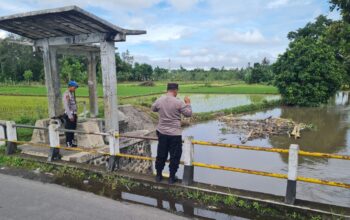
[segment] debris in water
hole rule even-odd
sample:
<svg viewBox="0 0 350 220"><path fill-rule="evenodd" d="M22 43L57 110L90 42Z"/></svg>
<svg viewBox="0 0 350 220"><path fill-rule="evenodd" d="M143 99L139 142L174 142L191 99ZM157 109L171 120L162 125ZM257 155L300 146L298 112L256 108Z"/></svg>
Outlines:
<svg viewBox="0 0 350 220"><path fill-rule="evenodd" d="M265 138L271 135L283 135L294 136L295 139L300 138L301 136L300 132L305 129L309 129L313 126L302 123L298 123L294 121L289 119L279 118L272 118L271 116L265 119L255 120L239 118L232 116L234 115L223 116L223 117L219 118L219 121L224 122L225 126L220 130L226 133L237 133L245 135L240 138L241 142L246 143L247 141L259 138Z"/></svg>

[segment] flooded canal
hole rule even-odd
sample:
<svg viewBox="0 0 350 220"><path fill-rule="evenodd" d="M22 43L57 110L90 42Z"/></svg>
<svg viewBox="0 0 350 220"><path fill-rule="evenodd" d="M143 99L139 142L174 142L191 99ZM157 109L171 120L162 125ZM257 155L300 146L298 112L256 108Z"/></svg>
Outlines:
<svg viewBox="0 0 350 220"><path fill-rule="evenodd" d="M316 108L280 107L265 111L243 116L248 119L264 119L271 116L291 119L295 121L315 125L316 131L303 131L300 139L296 140L287 136L274 136L248 141L244 145L258 146L272 148L287 148L293 143L299 144L301 150L320 152L342 154L350 155L350 136L349 117L350 109L348 92L340 92L327 106ZM195 145L195 161L200 162L269 172L282 173L287 173L288 162L288 158L286 154L273 153L232 149ZM201 168L195 167L195 181L254 191L269 193L279 195L284 195L286 188L286 180L276 179L274 178ZM327 180L332 180L340 182L350 183L350 165L349 161L342 160L307 157L301 157L299 160L298 175L308 177L312 177ZM314 184L298 182L297 191L297 198L325 203L340 205L350 207L350 190L342 188L325 186ZM223 130L224 125L220 122L215 120L194 125L185 129L183 133L184 136L194 136L194 139L218 142L241 144L239 134L226 134ZM152 144L152 156L156 156L156 145ZM226 100L217 103L226 104ZM177 175L182 176L182 169Z"/></svg>
<svg viewBox="0 0 350 220"><path fill-rule="evenodd" d="M264 100L271 101L280 99L280 95L275 95L253 94L232 94L228 95L220 94L180 94L179 97L182 101L186 95L190 97L192 105L193 112L199 113L204 112L216 111L224 109L231 108L243 105L247 105L249 104L262 102Z"/></svg>

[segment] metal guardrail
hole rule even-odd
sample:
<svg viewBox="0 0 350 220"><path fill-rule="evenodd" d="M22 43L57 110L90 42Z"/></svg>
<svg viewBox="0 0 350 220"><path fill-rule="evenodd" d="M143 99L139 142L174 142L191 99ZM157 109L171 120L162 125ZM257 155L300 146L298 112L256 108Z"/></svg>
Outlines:
<svg viewBox="0 0 350 220"><path fill-rule="evenodd" d="M198 162L193 162L193 166L214 169L250 174L270 177L284 179L288 179L288 175L284 174L272 173L268 172L251 170L247 169L237 168L224 166L209 164ZM350 188L350 184L343 183L331 181L322 180L314 178L302 177L297 178L299 181L332 186L346 188ZM85 152L99 154L109 156L111 155L107 152L99 151L96 149L89 149L81 147L69 147L57 146L54 148L61 149L71 151ZM142 160L155 161L157 158L144 156L126 154L119 153L114 156ZM50 148L51 146L47 144L34 143L30 142L22 141L10 141L6 139L0 139L0 141L12 142L13 143L20 144L25 145L23 144L34 146ZM182 160L179 164L185 164Z"/></svg>
<svg viewBox="0 0 350 220"><path fill-rule="evenodd" d="M192 143L195 144L205 146L212 146L228 148L241 149L245 150L262 151L267 152L282 153L286 154L289 153L289 149L274 148L270 148L251 146L233 144L219 143L203 141L193 140ZM299 150L298 154L302 156L318 157L325 158L339 159L346 160L350 160L350 156L348 155L331 154L327 153L313 152L303 151Z"/></svg>
<svg viewBox="0 0 350 220"><path fill-rule="evenodd" d="M296 181L298 181L350 189L350 184L346 183L310 178L297 175L298 155L303 156L307 156L336 159L350 160L350 156L315 152L301 151L297 145L291 146L290 149L270 148L232 144L220 143L196 140L191 137L186 137L184 141L184 161L180 161L184 165L184 175L183 182L190 185L193 181L193 167L198 167L236 172L276 178L288 180L286 198L286 202L290 204L294 204L296 189ZM110 160L115 161L116 157L153 161L156 159L152 157L126 154L120 153L119 144L119 137L148 140L159 140L155 137L139 136L119 134L114 132L109 133L103 132L89 132L76 130L62 129L55 124L50 125L49 128L26 125L16 124L13 122L8 122L5 124L0 122L0 126L5 126L6 128L7 138L3 137L0 137L0 141L7 141L9 149L13 144L27 144L35 146L50 148L50 153L55 149L60 149L72 151L86 152L110 156ZM288 174L283 174L260 171L217 165L193 161L194 146L195 144L199 146L211 146L235 149L249 150L278 153L289 154L289 163ZM59 132L68 132L93 135L99 135L108 137L110 142L109 152L101 151L97 149L89 149L82 147L70 148L72 147L64 147L59 145ZM50 139L50 144L41 144L22 141L17 141L16 128L24 128L48 130ZM10 149L6 152L14 152Z"/></svg>

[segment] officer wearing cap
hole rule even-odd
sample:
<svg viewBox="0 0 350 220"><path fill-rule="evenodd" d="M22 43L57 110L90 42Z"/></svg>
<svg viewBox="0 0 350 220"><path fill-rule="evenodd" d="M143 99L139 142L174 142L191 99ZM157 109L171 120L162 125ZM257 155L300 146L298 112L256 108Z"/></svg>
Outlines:
<svg viewBox="0 0 350 220"><path fill-rule="evenodd" d="M177 177L175 175L178 169L182 152L182 142L181 119L181 115L184 115L186 117L190 117L192 114L191 102L188 96L184 98L184 102L177 98L176 98L178 91L179 87L177 83L168 83L167 87L167 91L166 95L159 98L154 103L151 108L153 112L158 112L159 116L159 122L157 128L158 144L156 161L155 166L157 172L156 181L159 182L163 179L162 173L169 153L170 155L170 162L169 166L170 176L168 181L170 185L177 181Z"/></svg>
<svg viewBox="0 0 350 220"><path fill-rule="evenodd" d="M79 87L78 83L74 81L70 81L68 84L68 89L64 92L63 97L63 103L65 112L64 114L65 124L65 128L68 129L75 130L77 126L77 107L75 95L75 90ZM66 138L66 146L69 147L75 147L77 146L74 142L73 144L74 137L74 133L70 132L66 132L65 134Z"/></svg>

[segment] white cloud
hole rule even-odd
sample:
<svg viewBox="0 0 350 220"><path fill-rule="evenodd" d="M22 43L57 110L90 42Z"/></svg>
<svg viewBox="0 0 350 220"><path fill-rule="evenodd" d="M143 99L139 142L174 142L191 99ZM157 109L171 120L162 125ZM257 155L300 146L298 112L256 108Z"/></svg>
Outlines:
<svg viewBox="0 0 350 220"><path fill-rule="evenodd" d="M0 1L0 10L8 12L8 14L13 13L17 13L29 11L31 9L30 7L25 5L26 4L19 4L18 2L14 1Z"/></svg>
<svg viewBox="0 0 350 220"><path fill-rule="evenodd" d="M191 34L190 29L190 28L186 26L176 25L157 25L159 26L146 27L147 33L146 35L130 36L127 37L127 42L133 44L139 43L142 42L155 42L164 41L177 40L182 38Z"/></svg>
<svg viewBox="0 0 350 220"><path fill-rule="evenodd" d="M219 30L218 37L220 41L227 43L235 43L254 44L267 42L264 36L262 35L260 31L256 29L244 32L240 32L233 30L224 29L220 31Z"/></svg>
<svg viewBox="0 0 350 220"><path fill-rule="evenodd" d="M7 36L8 32L1 30L0 31L0 39L3 39Z"/></svg>
<svg viewBox="0 0 350 220"><path fill-rule="evenodd" d="M191 9L198 1L199 0L170 0L171 5L178 10L183 11Z"/></svg>
<svg viewBox="0 0 350 220"><path fill-rule="evenodd" d="M194 49L186 48L182 48L181 50L180 48L179 54L178 52L179 56L186 57L188 57L193 56L191 57L198 56L203 56L208 55L209 51L207 48Z"/></svg>
<svg viewBox="0 0 350 220"><path fill-rule="evenodd" d="M288 4L289 0L275 0L273 1L272 1L267 4L267 8L271 9L278 8L284 6Z"/></svg>
<svg viewBox="0 0 350 220"><path fill-rule="evenodd" d="M182 56L191 56L193 53L191 49L182 49L179 51L179 55Z"/></svg>
<svg viewBox="0 0 350 220"><path fill-rule="evenodd" d="M46 1L38 0L34 0L33 3L42 7L54 7L70 5L76 5L80 7L94 7L103 9L107 11L110 11L117 10L121 8L130 10L130 11L134 10L147 8L152 6L160 2L160 0L105 0L84 0L86 1L78 0L54 0Z"/></svg>

